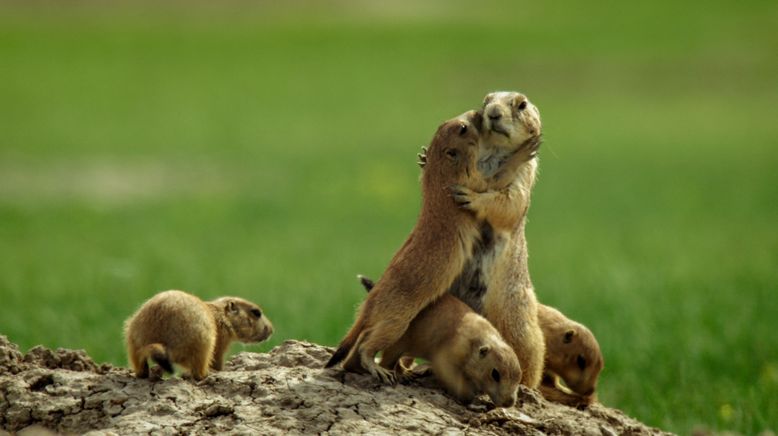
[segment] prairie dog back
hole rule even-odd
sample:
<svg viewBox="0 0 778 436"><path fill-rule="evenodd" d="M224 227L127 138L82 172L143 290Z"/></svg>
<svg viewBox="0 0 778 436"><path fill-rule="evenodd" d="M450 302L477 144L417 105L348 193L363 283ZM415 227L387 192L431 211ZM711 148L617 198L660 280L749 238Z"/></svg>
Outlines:
<svg viewBox="0 0 778 436"><path fill-rule="evenodd" d="M211 302L205 302L195 296L182 291L171 290L159 293L148 300L126 321L124 330L128 356L136 375L141 379L149 376L148 358L152 359L168 372L173 372L172 364L178 364L188 369L194 379L199 380L205 377L210 369L221 370L223 356L232 341L236 340L248 343L260 342L269 338L273 331L273 326L257 305L237 297L223 297Z"/></svg>

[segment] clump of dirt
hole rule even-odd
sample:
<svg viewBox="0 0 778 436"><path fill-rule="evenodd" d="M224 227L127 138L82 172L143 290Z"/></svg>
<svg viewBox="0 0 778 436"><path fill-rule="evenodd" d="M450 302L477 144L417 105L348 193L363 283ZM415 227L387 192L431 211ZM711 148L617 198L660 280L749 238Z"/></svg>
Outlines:
<svg viewBox="0 0 778 436"><path fill-rule="evenodd" d="M267 353L240 353L227 362L223 371L211 374L199 383L175 377L155 382L136 379L127 369L95 364L85 352L61 349L54 351L37 346L23 356L15 345L0 335L0 428L13 432L28 428L66 433L84 433L96 430L121 434L147 434L154 432L177 434L193 433L330 434L375 433L432 433L490 435L510 433L531 434L641 435L664 433L646 426L616 410L595 403L585 411L547 402L536 391L522 388L520 405L511 409L491 408L486 398L469 407L459 404L446 395L432 378L394 387L380 385L368 375L347 374L335 369L322 369L333 349L305 342L288 341Z"/></svg>
<svg viewBox="0 0 778 436"><path fill-rule="evenodd" d="M4 336L0 335L0 374L15 374L19 372L23 369L23 355L19 350L17 345L12 343Z"/></svg>

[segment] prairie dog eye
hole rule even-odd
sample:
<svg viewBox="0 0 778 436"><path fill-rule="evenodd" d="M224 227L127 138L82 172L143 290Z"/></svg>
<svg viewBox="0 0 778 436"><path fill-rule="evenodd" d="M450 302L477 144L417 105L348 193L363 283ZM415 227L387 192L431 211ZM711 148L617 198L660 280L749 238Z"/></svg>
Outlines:
<svg viewBox="0 0 778 436"><path fill-rule="evenodd" d="M448 157L452 159L456 159L459 155L459 153L457 149L449 148L451 149L447 149L446 152L445 152Z"/></svg>
<svg viewBox="0 0 778 436"><path fill-rule="evenodd" d="M525 100L523 101L521 101L517 106L518 110L520 111L524 110L527 106L527 101Z"/></svg>
<svg viewBox="0 0 778 436"><path fill-rule="evenodd" d="M462 123L459 127L459 135L462 136L467 133L468 129L468 127L466 124Z"/></svg>
<svg viewBox="0 0 778 436"><path fill-rule="evenodd" d="M258 319L261 318L262 314L259 308L254 308L250 311L253 316Z"/></svg>
<svg viewBox="0 0 778 436"><path fill-rule="evenodd" d="M494 381L498 383L500 382L501 378L501 376L498 370L497 369L493 369L491 373L491 376Z"/></svg>

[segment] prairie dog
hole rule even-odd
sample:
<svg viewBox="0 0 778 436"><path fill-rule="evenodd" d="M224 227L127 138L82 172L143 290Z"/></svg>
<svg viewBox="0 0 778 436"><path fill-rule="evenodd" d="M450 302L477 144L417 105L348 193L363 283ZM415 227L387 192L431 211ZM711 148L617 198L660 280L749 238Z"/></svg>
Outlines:
<svg viewBox="0 0 778 436"><path fill-rule="evenodd" d="M412 321L402 337L383 352L381 366L399 372L401 377L408 372L400 362L401 358L418 357L429 361L434 375L449 393L464 403L470 403L478 394L487 393L495 405L501 407L511 407L515 404L522 373L518 360L512 348L503 341L498 331L484 318L476 313L457 298L445 293L441 298L424 308ZM359 276L363 286L369 291L373 286L373 282L365 277Z"/></svg>
<svg viewBox="0 0 778 436"><path fill-rule="evenodd" d="M587 327L569 319L558 310L552 307L540 304L538 310L538 318L545 337L546 347L544 378L544 387L558 388L558 382L557 378L561 378L569 389L579 396L579 402L588 404L596 398L596 387L599 375L604 366L604 360L598 343L595 337ZM541 389L545 397L548 391Z"/></svg>
<svg viewBox="0 0 778 436"><path fill-rule="evenodd" d="M476 169L480 133L477 128L478 115L474 110L441 124L435 133L426 155L426 165L421 179L422 191L422 206L416 225L403 245L394 256L382 277L360 308L356 320L325 367L331 367L345 359L343 368L354 371L365 370L385 383L395 383L395 373L377 365L374 360L375 354L397 342L420 311L445 293L465 264L479 235L479 227L473 214L459 206L452 198L452 187L456 186L481 191L488 189L488 183Z"/></svg>
<svg viewBox="0 0 778 436"><path fill-rule="evenodd" d="M152 359L168 372L173 372L172 363L178 364L188 369L195 380L200 380L207 376L209 369L221 370L223 363L222 359L230 343L236 340L247 343L257 343L267 339L273 334L273 327L258 305L237 297L223 297L206 303L194 295L176 289L159 293L145 302L132 316L125 321L124 332L129 360L138 378L147 378L149 374L148 358Z"/></svg>
<svg viewBox="0 0 778 436"><path fill-rule="evenodd" d="M467 198L467 206L482 224L481 233L472 258L449 290L490 321L501 334L504 340L514 348L523 370L522 384L536 389L541 382L546 344L537 319L537 300L529 274L525 226L531 191L535 181L541 124L538 110L524 95L513 92L496 92L487 95L480 112L483 126L479 150L483 154L479 159L479 166L486 175L494 170L494 177L508 180L506 188L479 192L460 192L460 198Z"/></svg>
<svg viewBox="0 0 778 436"><path fill-rule="evenodd" d="M521 368L513 349L503 341L498 331L484 318L476 313L457 298L445 293L441 298L423 309L413 320L402 337L383 352L381 366L394 369L402 356L419 357L429 361L434 375L449 392L462 402L469 403L479 394L487 393L496 406L510 407L515 404L521 377Z"/></svg>

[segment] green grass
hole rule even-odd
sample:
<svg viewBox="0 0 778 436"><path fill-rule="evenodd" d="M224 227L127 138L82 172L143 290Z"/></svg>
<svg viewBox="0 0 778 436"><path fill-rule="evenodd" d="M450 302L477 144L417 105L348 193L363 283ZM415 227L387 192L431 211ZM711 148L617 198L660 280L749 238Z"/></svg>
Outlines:
<svg viewBox="0 0 778 436"><path fill-rule="evenodd" d="M182 288L207 298L233 293L261 303L277 328L271 342L251 349L264 351L290 337L334 345L347 329L363 294L354 277L357 272L378 277L413 225L419 204L415 155L441 121L477 105L486 91L519 88L542 109L545 133L540 176L529 217L530 267L539 298L592 327L607 359L599 390L602 402L664 429L688 434L695 427L751 433L778 428L778 209L777 36L778 8L769 2L684 4L673 2L586 4L486 3L476 11L466 2L384 6L341 3L336 10L313 1L302 4L303 16L291 6L248 5L174 7L73 5L0 6L0 333L23 346L84 348L98 360L125 365L121 323L145 299L161 289Z"/></svg>

